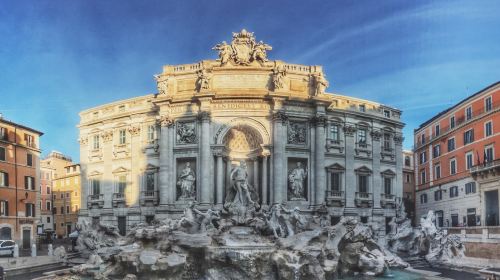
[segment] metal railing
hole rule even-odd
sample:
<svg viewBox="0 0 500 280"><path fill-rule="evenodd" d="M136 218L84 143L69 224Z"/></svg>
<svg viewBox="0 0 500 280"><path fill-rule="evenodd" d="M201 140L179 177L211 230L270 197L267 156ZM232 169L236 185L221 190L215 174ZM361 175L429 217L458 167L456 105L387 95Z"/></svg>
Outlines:
<svg viewBox="0 0 500 280"><path fill-rule="evenodd" d="M363 200L372 200L372 193L362 192L356 192L356 199Z"/></svg>
<svg viewBox="0 0 500 280"><path fill-rule="evenodd" d="M339 198L339 199L344 197L344 192L342 191L335 191L327 190L326 193L327 198L332 199L334 199Z"/></svg>
<svg viewBox="0 0 500 280"><path fill-rule="evenodd" d="M145 190L147 191L142 191L142 193L141 193L143 198L154 198L158 196L158 191L152 190Z"/></svg>
<svg viewBox="0 0 500 280"><path fill-rule="evenodd" d="M113 200L124 200L125 198L125 193L113 193Z"/></svg>
<svg viewBox="0 0 500 280"><path fill-rule="evenodd" d="M472 173L488 169L491 169L489 168L500 166L500 159L497 159L492 161L486 162L472 166L469 171Z"/></svg>
<svg viewBox="0 0 500 280"><path fill-rule="evenodd" d="M92 194L88 196L88 201L98 201L103 200L103 194Z"/></svg>

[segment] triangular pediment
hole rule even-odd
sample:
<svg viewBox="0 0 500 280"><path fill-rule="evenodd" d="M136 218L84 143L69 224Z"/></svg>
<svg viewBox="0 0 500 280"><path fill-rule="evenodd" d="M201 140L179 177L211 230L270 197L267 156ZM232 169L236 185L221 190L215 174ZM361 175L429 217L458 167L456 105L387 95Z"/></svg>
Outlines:
<svg viewBox="0 0 500 280"><path fill-rule="evenodd" d="M343 166L337 163L335 163L327 167L327 169L332 170L343 171L346 169Z"/></svg>
<svg viewBox="0 0 500 280"><path fill-rule="evenodd" d="M388 177L395 177L396 173L393 171L389 169L386 170L382 172L381 171L381 175Z"/></svg>
<svg viewBox="0 0 500 280"><path fill-rule="evenodd" d="M91 177L95 176L99 176L103 174L102 173L98 171L95 170L91 172L87 175Z"/></svg>
<svg viewBox="0 0 500 280"><path fill-rule="evenodd" d="M115 171L114 169L112 173L120 173L129 172L130 170L126 168L122 167L119 167L115 169Z"/></svg>
<svg viewBox="0 0 500 280"><path fill-rule="evenodd" d="M362 166L356 169L355 170L356 173L371 173L372 171L372 170L365 166Z"/></svg>

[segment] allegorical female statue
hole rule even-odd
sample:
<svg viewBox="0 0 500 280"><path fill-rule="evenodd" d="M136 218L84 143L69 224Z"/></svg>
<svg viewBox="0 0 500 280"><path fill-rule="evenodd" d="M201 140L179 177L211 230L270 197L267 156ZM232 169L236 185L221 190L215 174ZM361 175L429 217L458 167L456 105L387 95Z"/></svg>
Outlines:
<svg viewBox="0 0 500 280"><path fill-rule="evenodd" d="M297 162L296 166L290 173L288 177L289 181L289 191L291 192L292 198L304 198L304 190L305 180L307 176L307 171L302 167L302 163L301 162Z"/></svg>
<svg viewBox="0 0 500 280"><path fill-rule="evenodd" d="M187 162L178 179L177 184L180 188L181 194L180 198L187 199L193 199L195 196L195 190L194 186L195 178L195 174L193 170L191 169L190 164L191 163Z"/></svg>

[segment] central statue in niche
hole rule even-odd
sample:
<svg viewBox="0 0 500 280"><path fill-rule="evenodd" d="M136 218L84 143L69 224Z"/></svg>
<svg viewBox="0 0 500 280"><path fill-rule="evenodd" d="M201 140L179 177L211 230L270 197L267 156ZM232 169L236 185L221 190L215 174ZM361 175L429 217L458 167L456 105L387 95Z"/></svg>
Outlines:
<svg viewBox="0 0 500 280"><path fill-rule="evenodd" d="M247 219L251 218L251 212L260 207L257 202L259 198L257 193L253 186L248 183L248 174L245 161L241 159L239 166L236 166L231 172L230 176L231 182L225 199L224 208L230 213L234 215L234 219L239 223L244 223Z"/></svg>

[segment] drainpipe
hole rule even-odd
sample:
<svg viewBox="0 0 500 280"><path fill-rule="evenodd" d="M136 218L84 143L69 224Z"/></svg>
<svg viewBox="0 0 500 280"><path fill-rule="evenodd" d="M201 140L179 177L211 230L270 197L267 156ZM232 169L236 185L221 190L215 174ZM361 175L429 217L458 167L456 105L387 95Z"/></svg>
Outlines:
<svg viewBox="0 0 500 280"><path fill-rule="evenodd" d="M15 232L18 232L19 223L18 212L18 175L17 156L17 127L15 127L14 142L14 157L15 177L15 184L16 188L15 190L15 194L16 204L15 202L16 210L16 227Z"/></svg>

